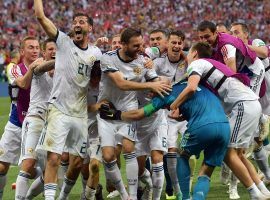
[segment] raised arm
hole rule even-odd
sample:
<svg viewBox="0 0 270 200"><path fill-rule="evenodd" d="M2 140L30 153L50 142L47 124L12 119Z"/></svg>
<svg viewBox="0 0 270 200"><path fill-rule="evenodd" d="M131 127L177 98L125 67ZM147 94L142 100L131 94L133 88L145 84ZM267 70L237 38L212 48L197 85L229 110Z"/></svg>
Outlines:
<svg viewBox="0 0 270 200"><path fill-rule="evenodd" d="M248 46L251 50L255 51L257 56L261 58L263 58L263 59L268 57L268 50L266 46L258 46L248 45Z"/></svg>
<svg viewBox="0 0 270 200"><path fill-rule="evenodd" d="M43 7L42 0L34 0L34 3L35 15L46 33L49 37L55 39L57 35L57 29L55 25L54 25L52 21L45 16Z"/></svg>
<svg viewBox="0 0 270 200"><path fill-rule="evenodd" d="M122 90L128 91L129 90L148 90L146 89L152 90L152 91L157 93L161 96L163 96L163 94L168 94L169 91L171 91L171 85L169 85L164 81L146 82L135 82L126 80L123 78L123 74L121 72L117 71L118 72L107 72L108 77L110 77L118 88Z"/></svg>
<svg viewBox="0 0 270 200"><path fill-rule="evenodd" d="M37 66L34 70L34 74L36 75L43 74L43 73L51 70L54 69L55 65L55 60L51 60L49 61L43 62L43 63Z"/></svg>

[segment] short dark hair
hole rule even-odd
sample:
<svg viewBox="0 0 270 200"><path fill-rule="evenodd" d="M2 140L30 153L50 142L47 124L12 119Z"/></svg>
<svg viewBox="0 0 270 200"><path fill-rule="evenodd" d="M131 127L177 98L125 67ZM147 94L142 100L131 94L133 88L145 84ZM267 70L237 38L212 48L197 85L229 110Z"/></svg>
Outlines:
<svg viewBox="0 0 270 200"><path fill-rule="evenodd" d="M178 30L174 30L169 33L169 37L167 38L169 38L173 35L180 37L182 40L185 40L185 35L182 31Z"/></svg>
<svg viewBox="0 0 270 200"><path fill-rule="evenodd" d="M120 39L121 43L123 43L127 44L129 42L130 38L135 37L143 36L142 35L141 30L136 29L132 28L131 29L130 27L125 29L121 32Z"/></svg>
<svg viewBox="0 0 270 200"><path fill-rule="evenodd" d="M42 44L42 47L41 45L43 52L46 48L47 44L51 42L55 43L55 40L51 38L47 38Z"/></svg>
<svg viewBox="0 0 270 200"><path fill-rule="evenodd" d="M240 22L235 22L231 24L231 28L233 26L240 25L243 31L244 32L249 34L249 29L247 25L247 24Z"/></svg>
<svg viewBox="0 0 270 200"><path fill-rule="evenodd" d="M87 20L88 24L92 26L93 26L93 19L90 17L85 13L80 12L73 15L73 21L76 17L83 16L87 18Z"/></svg>
<svg viewBox="0 0 270 200"><path fill-rule="evenodd" d="M216 26L213 22L207 21L204 21L200 22L200 23L197 28L197 31L206 31L204 30L209 29L213 34L216 30Z"/></svg>
<svg viewBox="0 0 270 200"><path fill-rule="evenodd" d="M220 22L216 24L216 28L218 26L223 26L227 28L228 27L224 24L226 23Z"/></svg>
<svg viewBox="0 0 270 200"><path fill-rule="evenodd" d="M198 42L194 44L193 44L191 48L192 51L196 50L198 54L198 57L201 58L210 58L212 54L212 47L210 46L211 45L205 42Z"/></svg>
<svg viewBox="0 0 270 200"><path fill-rule="evenodd" d="M165 29L159 29L161 28L157 29L154 29L149 32L149 35L156 33L162 32L161 33L167 38L168 38L169 32L169 31Z"/></svg>

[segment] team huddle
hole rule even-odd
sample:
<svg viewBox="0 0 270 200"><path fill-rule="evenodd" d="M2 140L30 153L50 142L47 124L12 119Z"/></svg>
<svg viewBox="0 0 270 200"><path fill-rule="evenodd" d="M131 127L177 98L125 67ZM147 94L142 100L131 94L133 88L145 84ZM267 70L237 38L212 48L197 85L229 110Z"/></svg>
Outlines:
<svg viewBox="0 0 270 200"><path fill-rule="evenodd" d="M18 63L18 52L11 53L12 61L7 70L11 103L10 117L0 141L0 199L2 199L8 171L11 164L21 166L16 181L16 200L33 199L43 192L45 200L54 200L59 188L59 200L67 199L80 174L82 178L81 200L102 200L102 186L99 182L99 166L103 163L106 180L106 188L111 196L118 195L124 200L160 200L166 177L166 199L197 200L206 199L210 186L211 176L216 166L222 166L222 172L229 171L230 177L221 176L224 181L230 181L229 192L230 199L238 199L237 185L239 181L244 185L252 200L261 200L270 199L270 192L265 185L270 179L270 171L266 149L268 142L270 106L270 80L269 49L261 39L249 39L248 25L241 23L232 23L229 31L221 24L216 25L209 21L202 21L197 27L199 41L193 44L188 52L184 51L185 34L178 30L156 29L150 32L149 47L144 42L141 31L130 27L111 38L111 51L102 53L98 46L109 41L106 37L99 38L95 45L90 44L89 37L93 29L93 20L83 12L74 15L70 34L60 31L44 13L42 0L34 0L35 16L49 38L40 45L35 37L26 37L21 41L20 52L22 62ZM191 195L191 186L194 169L193 163L203 153L203 161ZM126 177L122 177L120 170L121 165L120 156L122 152L126 168ZM263 176L262 180L249 158L251 154ZM124 185L123 178L127 179L128 187ZM181 132L181 142L177 144Z"/></svg>

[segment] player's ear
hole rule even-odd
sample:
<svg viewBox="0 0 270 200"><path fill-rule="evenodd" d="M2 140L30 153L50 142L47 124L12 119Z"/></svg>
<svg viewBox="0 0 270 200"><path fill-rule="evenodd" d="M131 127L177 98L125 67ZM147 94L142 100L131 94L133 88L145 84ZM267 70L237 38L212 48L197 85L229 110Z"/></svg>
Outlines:
<svg viewBox="0 0 270 200"><path fill-rule="evenodd" d="M198 57L198 51L197 50L193 50L192 55L193 53L193 59L199 58Z"/></svg>
<svg viewBox="0 0 270 200"><path fill-rule="evenodd" d="M92 32L93 27L90 25L89 28L89 32Z"/></svg>

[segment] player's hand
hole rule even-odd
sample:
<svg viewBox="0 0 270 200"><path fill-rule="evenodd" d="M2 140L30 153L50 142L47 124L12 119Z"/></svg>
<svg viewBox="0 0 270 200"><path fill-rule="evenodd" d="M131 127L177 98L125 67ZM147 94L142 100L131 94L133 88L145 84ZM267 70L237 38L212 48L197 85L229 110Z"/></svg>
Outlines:
<svg viewBox="0 0 270 200"><path fill-rule="evenodd" d="M162 97L164 97L164 93L166 95L168 95L171 90L172 92L172 86L166 82L164 81L158 81L154 82L149 82L150 85L150 89L154 92L158 94Z"/></svg>
<svg viewBox="0 0 270 200"><path fill-rule="evenodd" d="M171 110L170 115L169 113L168 117L180 122L183 121L185 121L185 119L182 114L180 116L180 112L178 107L177 109L173 110Z"/></svg>
<svg viewBox="0 0 270 200"><path fill-rule="evenodd" d="M33 71L34 71L35 68L44 62L43 58L39 58L37 59L32 63L29 65L29 69Z"/></svg>
<svg viewBox="0 0 270 200"><path fill-rule="evenodd" d="M147 57L144 57L145 61L144 62L144 67L148 69L152 69L154 67L154 63L153 60Z"/></svg>
<svg viewBox="0 0 270 200"><path fill-rule="evenodd" d="M95 43L96 46L100 47L102 45L108 44L109 40L107 37L100 37L100 39L99 37Z"/></svg>
<svg viewBox="0 0 270 200"><path fill-rule="evenodd" d="M177 101L176 102L177 98L170 106L170 110L174 110L178 109L179 105Z"/></svg>
<svg viewBox="0 0 270 200"><path fill-rule="evenodd" d="M99 109L100 116L102 119L111 120L121 120L121 112L120 110L116 110L112 103L108 104L102 104L100 108Z"/></svg>

